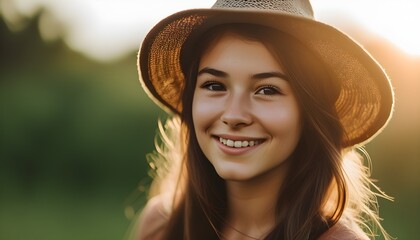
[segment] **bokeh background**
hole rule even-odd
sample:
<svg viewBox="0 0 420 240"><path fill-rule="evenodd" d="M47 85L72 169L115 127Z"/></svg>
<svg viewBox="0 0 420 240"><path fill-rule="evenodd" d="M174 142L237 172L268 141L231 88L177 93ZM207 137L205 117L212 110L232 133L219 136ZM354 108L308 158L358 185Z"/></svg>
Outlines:
<svg viewBox="0 0 420 240"><path fill-rule="evenodd" d="M161 18L180 9L210 6L213 1L159 0L153 1L107 0L65 1L31 0L0 0L0 240L59 240L124 239L134 214L144 203L144 190L150 181L145 155L153 150L153 144L158 119L166 119L167 115L150 101L140 87L136 67L136 51L147 30ZM341 29L363 44L384 67L392 79L396 95L394 117L382 134L366 146L373 161L373 176L384 191L395 198L394 202L380 200L380 211L385 228L398 239L417 239L420 210L420 83L420 19L413 16L414 0L396 1L376 1L312 0L318 18Z"/></svg>

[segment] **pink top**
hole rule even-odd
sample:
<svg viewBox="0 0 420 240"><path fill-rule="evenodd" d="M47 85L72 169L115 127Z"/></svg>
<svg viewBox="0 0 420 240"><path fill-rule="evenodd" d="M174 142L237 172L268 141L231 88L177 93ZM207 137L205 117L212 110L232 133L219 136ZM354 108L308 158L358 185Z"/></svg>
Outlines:
<svg viewBox="0 0 420 240"><path fill-rule="evenodd" d="M151 198L147 204L142 213L139 225L143 227L139 230L138 240L161 240L163 236L163 231L167 221L168 221L168 216L165 212L159 198ZM324 233L318 240L369 240L365 233L357 226L353 226L352 224L345 220L340 220L340 221Z"/></svg>

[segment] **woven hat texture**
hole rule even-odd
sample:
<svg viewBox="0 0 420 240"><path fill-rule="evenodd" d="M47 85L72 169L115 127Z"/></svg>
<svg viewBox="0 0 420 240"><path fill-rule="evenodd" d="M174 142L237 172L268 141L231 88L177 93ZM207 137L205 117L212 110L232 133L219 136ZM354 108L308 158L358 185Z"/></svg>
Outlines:
<svg viewBox="0 0 420 240"><path fill-rule="evenodd" d="M145 90L154 101L166 110L178 114L182 111L181 95L186 81L182 71L180 58L182 48L187 40L190 45L198 36L197 32L202 32L217 25L231 23L246 23L257 24L277 29L298 39L317 54L330 70L334 81L339 81L342 87L338 98L335 104L338 115L345 131L345 138L343 142L346 147L365 144L383 129L389 120L392 113L394 101L392 86L388 77L382 68L370 54L360 45L344 33L331 26L315 20L309 0L260 0L218 0L211 9L194 9L178 12L162 20L146 36L140 49L138 61L140 80Z"/></svg>

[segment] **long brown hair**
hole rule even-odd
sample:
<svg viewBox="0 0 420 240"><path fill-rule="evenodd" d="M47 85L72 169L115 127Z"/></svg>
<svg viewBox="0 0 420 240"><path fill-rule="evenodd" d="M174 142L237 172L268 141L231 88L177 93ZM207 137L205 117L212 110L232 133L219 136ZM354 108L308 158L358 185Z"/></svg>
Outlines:
<svg viewBox="0 0 420 240"><path fill-rule="evenodd" d="M203 34L200 41L183 49L182 54L183 71L187 79L182 101L183 111L181 117L181 147L183 151L181 171L178 175L178 183L168 224L165 231L165 239L193 240L197 239L210 240L219 239L227 211L227 194L224 180L219 176L200 148L194 130L192 116L192 103L200 57L206 48L227 32L232 33L244 39L263 43L272 53L285 69L298 102L304 120L301 138L294 152L290 157L291 166L282 186L279 186L280 196L277 201L275 227L266 239L270 240L275 239L315 239L338 221L345 211L348 198L348 185L343 164L343 154L349 150L343 149L342 140L345 134L338 118L334 103L340 93L340 83L332 80L330 73L316 55L293 37L273 29L258 25L240 24L230 24L215 27ZM366 176L362 177L361 185L368 183Z"/></svg>

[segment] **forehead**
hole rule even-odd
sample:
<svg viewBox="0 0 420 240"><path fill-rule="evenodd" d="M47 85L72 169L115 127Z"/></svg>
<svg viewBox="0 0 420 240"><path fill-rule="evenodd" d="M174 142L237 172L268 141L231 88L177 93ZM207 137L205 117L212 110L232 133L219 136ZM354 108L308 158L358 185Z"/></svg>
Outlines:
<svg viewBox="0 0 420 240"><path fill-rule="evenodd" d="M204 42L202 50L202 55L211 51L217 46L224 46L229 44L236 45L243 45L247 44L252 45L261 45L266 47L267 43L261 39L255 36L251 33L246 33L242 31L239 31L235 29L224 29L224 30L213 32L205 36L203 40Z"/></svg>
<svg viewBox="0 0 420 240"><path fill-rule="evenodd" d="M226 32L213 40L204 51L200 59L199 68L209 65L215 65L211 67L227 68L236 66L237 67L250 67L247 70L257 69L264 70L282 69L280 62L266 46L265 44L254 39L247 38L235 33Z"/></svg>

